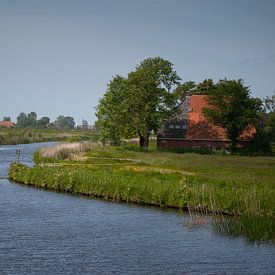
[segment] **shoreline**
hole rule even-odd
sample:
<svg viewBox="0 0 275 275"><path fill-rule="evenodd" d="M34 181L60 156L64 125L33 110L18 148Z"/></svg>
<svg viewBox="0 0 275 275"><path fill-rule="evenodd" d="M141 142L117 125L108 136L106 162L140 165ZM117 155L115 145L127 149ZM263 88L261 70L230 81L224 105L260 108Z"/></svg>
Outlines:
<svg viewBox="0 0 275 275"><path fill-rule="evenodd" d="M242 190L230 185L224 189L224 182L218 183L214 183L214 186L209 186L196 176L184 175L177 173L162 173L152 170L144 170L138 171L136 167L120 168L115 169L107 166L72 167L68 166L35 166L31 168L21 164L14 163L10 166L9 173L9 179L17 183L43 189L88 197L102 199L109 201L130 203L165 208L170 208L179 209L206 214L216 214L236 216L247 214L254 216L264 216L269 217L274 215L274 206L266 204L269 196L263 197L263 191L254 189L249 191L246 187ZM259 208L260 204L265 206L265 208Z"/></svg>

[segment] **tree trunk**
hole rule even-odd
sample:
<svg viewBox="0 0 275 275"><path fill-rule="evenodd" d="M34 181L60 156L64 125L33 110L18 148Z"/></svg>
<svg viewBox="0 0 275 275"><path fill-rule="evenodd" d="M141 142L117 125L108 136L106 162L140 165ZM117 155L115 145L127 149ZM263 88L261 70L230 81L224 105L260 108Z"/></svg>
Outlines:
<svg viewBox="0 0 275 275"><path fill-rule="evenodd" d="M149 144L149 140L150 132L148 131L145 135L141 135L140 133L139 138L140 136L139 144L140 148L148 150Z"/></svg>
<svg viewBox="0 0 275 275"><path fill-rule="evenodd" d="M236 153L237 149L237 146L238 140L234 138L232 139L231 140L230 146L231 154L232 154Z"/></svg>

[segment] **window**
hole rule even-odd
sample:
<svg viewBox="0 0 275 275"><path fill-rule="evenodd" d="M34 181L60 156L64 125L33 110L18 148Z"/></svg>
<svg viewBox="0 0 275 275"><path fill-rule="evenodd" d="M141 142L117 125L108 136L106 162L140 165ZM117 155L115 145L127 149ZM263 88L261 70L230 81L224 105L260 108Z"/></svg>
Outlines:
<svg viewBox="0 0 275 275"><path fill-rule="evenodd" d="M172 124L170 124L169 127L169 129L174 129L174 125Z"/></svg>
<svg viewBox="0 0 275 275"><path fill-rule="evenodd" d="M180 129L180 125L175 125L175 129Z"/></svg>
<svg viewBox="0 0 275 275"><path fill-rule="evenodd" d="M187 129L187 125L182 125L182 129L186 130Z"/></svg>

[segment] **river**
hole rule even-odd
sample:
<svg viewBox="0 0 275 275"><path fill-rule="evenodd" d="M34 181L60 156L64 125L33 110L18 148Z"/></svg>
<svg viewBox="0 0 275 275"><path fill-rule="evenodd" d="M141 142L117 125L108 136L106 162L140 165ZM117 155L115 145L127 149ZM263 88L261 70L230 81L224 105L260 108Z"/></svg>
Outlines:
<svg viewBox="0 0 275 275"><path fill-rule="evenodd" d="M218 235L212 231L210 223L195 230L185 226L185 221L189 219L188 215L176 210L164 210L153 207L144 207L135 205L115 203L37 189L10 182L7 178L7 169L10 163L16 159L15 149L21 149L21 162L31 165L32 153L44 144L30 144L26 145L0 146L0 274L114 274L199 274L203 273L219 274L223 273L236 274L275 274L275 245L250 243L242 238L231 238Z"/></svg>

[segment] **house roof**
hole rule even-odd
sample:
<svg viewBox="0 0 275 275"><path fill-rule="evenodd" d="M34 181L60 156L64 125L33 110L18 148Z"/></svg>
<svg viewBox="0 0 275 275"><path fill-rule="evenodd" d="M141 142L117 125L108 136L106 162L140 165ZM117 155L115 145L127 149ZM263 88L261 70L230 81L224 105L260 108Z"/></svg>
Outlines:
<svg viewBox="0 0 275 275"><path fill-rule="evenodd" d="M13 126L13 123L10 121L0 121L0 126L5 127L7 127L8 128Z"/></svg>
<svg viewBox="0 0 275 275"><path fill-rule="evenodd" d="M221 127L208 122L203 113L203 108L209 106L205 95L191 95L189 98L189 111L187 116L188 120L188 124L189 126L187 132L186 139L209 139L228 140L226 136L225 130ZM241 136L241 139L246 139L251 138L256 132L255 127L248 127Z"/></svg>

